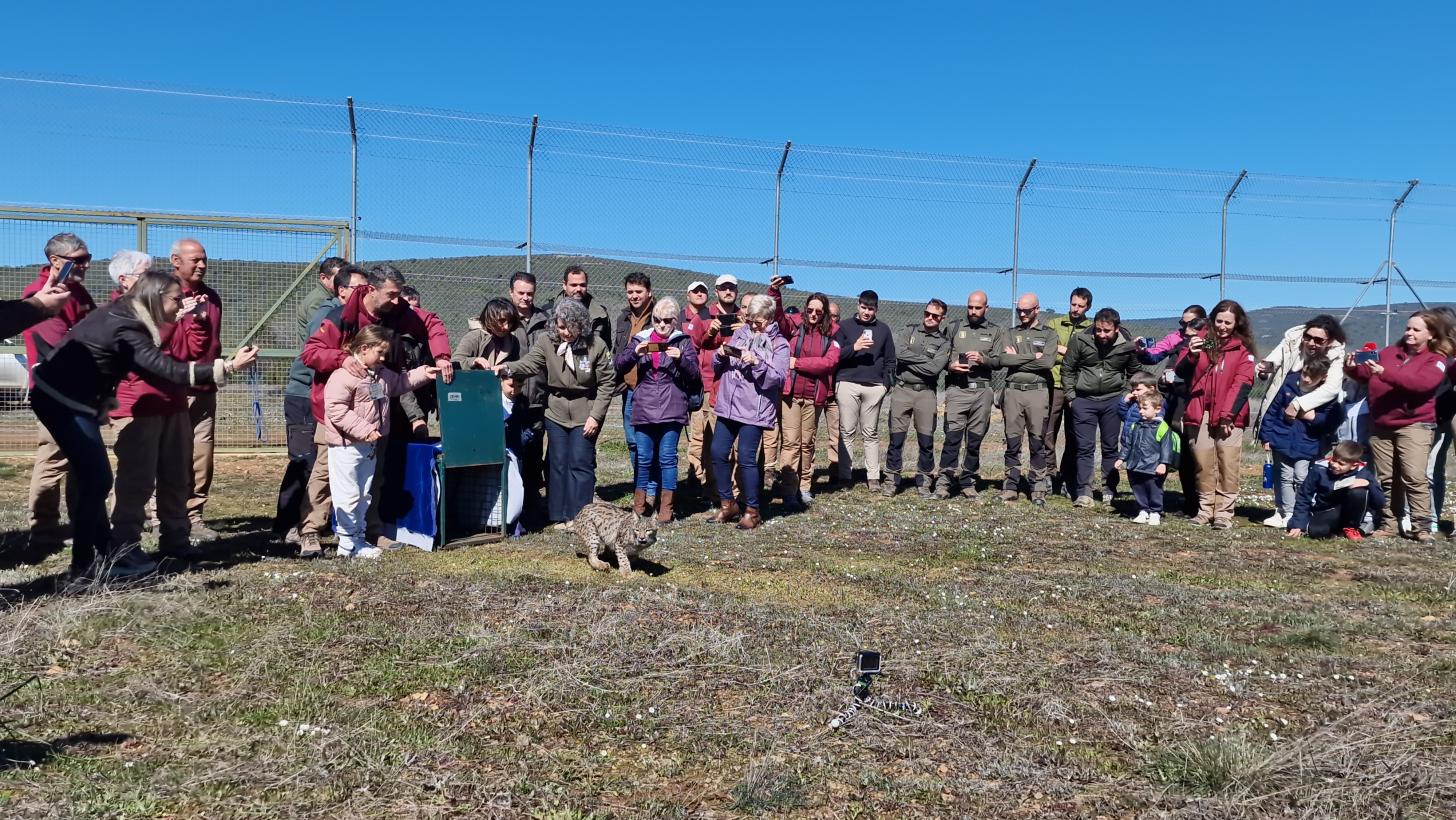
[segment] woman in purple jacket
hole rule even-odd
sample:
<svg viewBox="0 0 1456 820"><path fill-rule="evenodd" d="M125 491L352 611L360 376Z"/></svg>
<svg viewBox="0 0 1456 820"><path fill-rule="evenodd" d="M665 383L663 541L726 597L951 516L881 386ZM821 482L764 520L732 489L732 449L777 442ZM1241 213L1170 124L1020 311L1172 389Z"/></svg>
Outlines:
<svg viewBox="0 0 1456 820"><path fill-rule="evenodd" d="M689 416L689 396L701 394L702 385L696 347L688 336L677 329L679 306L672 297L663 297L654 304L651 326L636 334L615 357L614 366L619 380L635 368L637 376L631 419L635 436L635 485L632 508L639 516L646 513L649 480L660 480L660 490L657 520L664 523L672 521L678 470L677 458L680 433Z"/></svg>
<svg viewBox="0 0 1456 820"><path fill-rule="evenodd" d="M751 531L760 525L759 494L762 479L759 470L759 449L763 432L775 425L790 355L789 344L780 333L774 318L777 306L771 297L761 294L750 299L745 311L746 321L733 335L730 342L718 348L712 360L717 387L714 409L718 420L712 438L711 455L721 508L706 519L711 523L726 523L739 518L738 529ZM732 468L728 457L736 438L745 506L741 513L732 492Z"/></svg>

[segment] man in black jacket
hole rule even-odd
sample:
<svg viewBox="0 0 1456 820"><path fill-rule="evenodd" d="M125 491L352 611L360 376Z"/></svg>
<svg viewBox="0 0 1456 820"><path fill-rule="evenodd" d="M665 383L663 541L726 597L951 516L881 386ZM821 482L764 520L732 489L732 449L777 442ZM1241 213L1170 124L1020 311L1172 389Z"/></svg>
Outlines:
<svg viewBox="0 0 1456 820"><path fill-rule="evenodd" d="M840 365L836 375L836 396L840 408L841 442L847 453L856 435L862 435L868 490L879 492L881 471L878 432L880 407L897 369L895 344L889 326L877 320L878 296L872 289L860 293L855 317L841 325L835 337L841 351ZM842 456L838 466L841 480L846 484L851 481L852 461Z"/></svg>

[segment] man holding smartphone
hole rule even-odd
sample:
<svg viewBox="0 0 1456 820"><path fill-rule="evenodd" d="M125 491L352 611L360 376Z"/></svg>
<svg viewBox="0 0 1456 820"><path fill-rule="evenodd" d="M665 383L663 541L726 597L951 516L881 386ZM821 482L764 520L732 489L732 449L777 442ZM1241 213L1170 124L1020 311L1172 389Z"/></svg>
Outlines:
<svg viewBox="0 0 1456 820"><path fill-rule="evenodd" d="M191 312L178 317L178 333L190 334L189 325L195 325L206 339L194 361L210 361L221 357L222 301L219 294L204 282L208 263L207 251L197 239L185 238L176 241L171 248L170 260L182 289L182 296L196 305ZM191 388L188 398L188 409L192 433L192 465L193 487L187 502L188 517L191 523L190 539L194 544L216 540L220 535L204 524L203 516L214 474L215 432L217 389L214 384Z"/></svg>
<svg viewBox="0 0 1456 820"><path fill-rule="evenodd" d="M652 294L651 280L646 274L639 271L631 271L624 278L624 288L627 304L617 316L613 335L617 344L611 349L614 359L628 344L635 344L634 338L638 333L651 328L651 319L656 301ZM625 373L618 387L622 400L622 419L630 463L637 464L635 429L631 421L638 376L635 368ZM647 482L646 503L648 507L654 506L658 493L658 483L650 475ZM645 508L633 510L640 515L645 513Z"/></svg>
<svg viewBox="0 0 1456 820"><path fill-rule="evenodd" d="M708 321L697 320L693 322L695 330L690 334L699 352L700 371L704 387L703 421L704 427L699 458L705 463L711 461L707 456L711 446L713 429L716 425L716 413L712 409L717 387L712 361L717 349L728 342L742 320L738 308L738 279L730 274L722 274L715 280L714 289L715 301L708 309ZM719 501L711 472L705 470L709 478L702 485L706 500L715 504ZM734 492L737 493L736 449L729 449L729 459L734 465Z"/></svg>
<svg viewBox="0 0 1456 820"><path fill-rule="evenodd" d="M46 265L42 267L37 278L22 291L22 299L28 299L46 290L53 275L59 275L64 268L70 270L66 280L57 284L69 292L70 296L57 312L25 330L23 334L29 370L48 358L65 335L96 306L83 283L92 258L85 241L69 232L54 235L45 245ZM44 426L37 423L37 450L31 478L29 499L30 527L29 539L33 552L44 554L60 550L67 532L60 515L63 484L70 466L54 439Z"/></svg>
<svg viewBox="0 0 1456 820"><path fill-rule="evenodd" d="M836 389L840 413L842 443L847 453L857 434L862 437L866 470L866 486L872 492L880 492L881 466L878 429L880 408L897 371L895 342L888 326L877 319L878 295L872 289L860 293L855 317L841 325L835 337L841 352ZM840 478L847 484L852 481L852 460L842 457L838 466Z"/></svg>

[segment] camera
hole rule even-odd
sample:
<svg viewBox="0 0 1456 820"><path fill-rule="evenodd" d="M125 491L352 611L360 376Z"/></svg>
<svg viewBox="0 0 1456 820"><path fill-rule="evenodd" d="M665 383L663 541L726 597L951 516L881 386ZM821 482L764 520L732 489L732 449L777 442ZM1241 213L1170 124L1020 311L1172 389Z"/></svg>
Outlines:
<svg viewBox="0 0 1456 820"><path fill-rule="evenodd" d="M881 664L881 653L877 651L867 650L859 650L856 656L856 665L858 674L863 675L877 675L882 673Z"/></svg>

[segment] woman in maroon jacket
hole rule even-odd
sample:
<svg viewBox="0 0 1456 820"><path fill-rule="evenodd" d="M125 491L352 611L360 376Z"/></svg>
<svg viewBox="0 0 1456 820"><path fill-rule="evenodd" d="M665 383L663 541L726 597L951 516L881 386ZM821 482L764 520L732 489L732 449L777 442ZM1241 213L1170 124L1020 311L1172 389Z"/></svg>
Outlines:
<svg viewBox="0 0 1456 820"><path fill-rule="evenodd" d="M833 339L833 327L828 311L829 299L824 293L814 293L807 300L801 314L784 314L778 290L770 288L770 294L778 304L777 322L790 343L789 372L784 385L780 409L782 442L779 470L779 483L784 489L786 505L792 509L801 509L812 500L810 489L814 470L813 463L818 425L826 403L833 394L832 378L838 362L839 346Z"/></svg>
<svg viewBox="0 0 1456 820"><path fill-rule="evenodd" d="M1257 354L1246 311L1234 300L1223 300L1212 309L1209 330L1190 339L1176 365L1177 372L1189 384L1184 423L1185 446L1191 447L1194 458L1199 510L1192 523L1200 525L1210 524L1216 529L1232 528L1235 503L1238 494L1243 432L1249 421L1248 397L1253 385Z"/></svg>
<svg viewBox="0 0 1456 820"><path fill-rule="evenodd" d="M1369 444L1386 503L1381 526L1373 535L1377 537L1391 537L1399 519L1391 511L1408 507L1414 539L1424 543L1432 542L1430 491L1425 473L1434 435L1436 393L1447 377L1452 349L1451 328L1441 315L1432 311L1419 311L1410 316L1401 342L1381 350L1376 362L1355 364L1355 353L1346 357L1345 375L1368 385L1371 428Z"/></svg>

